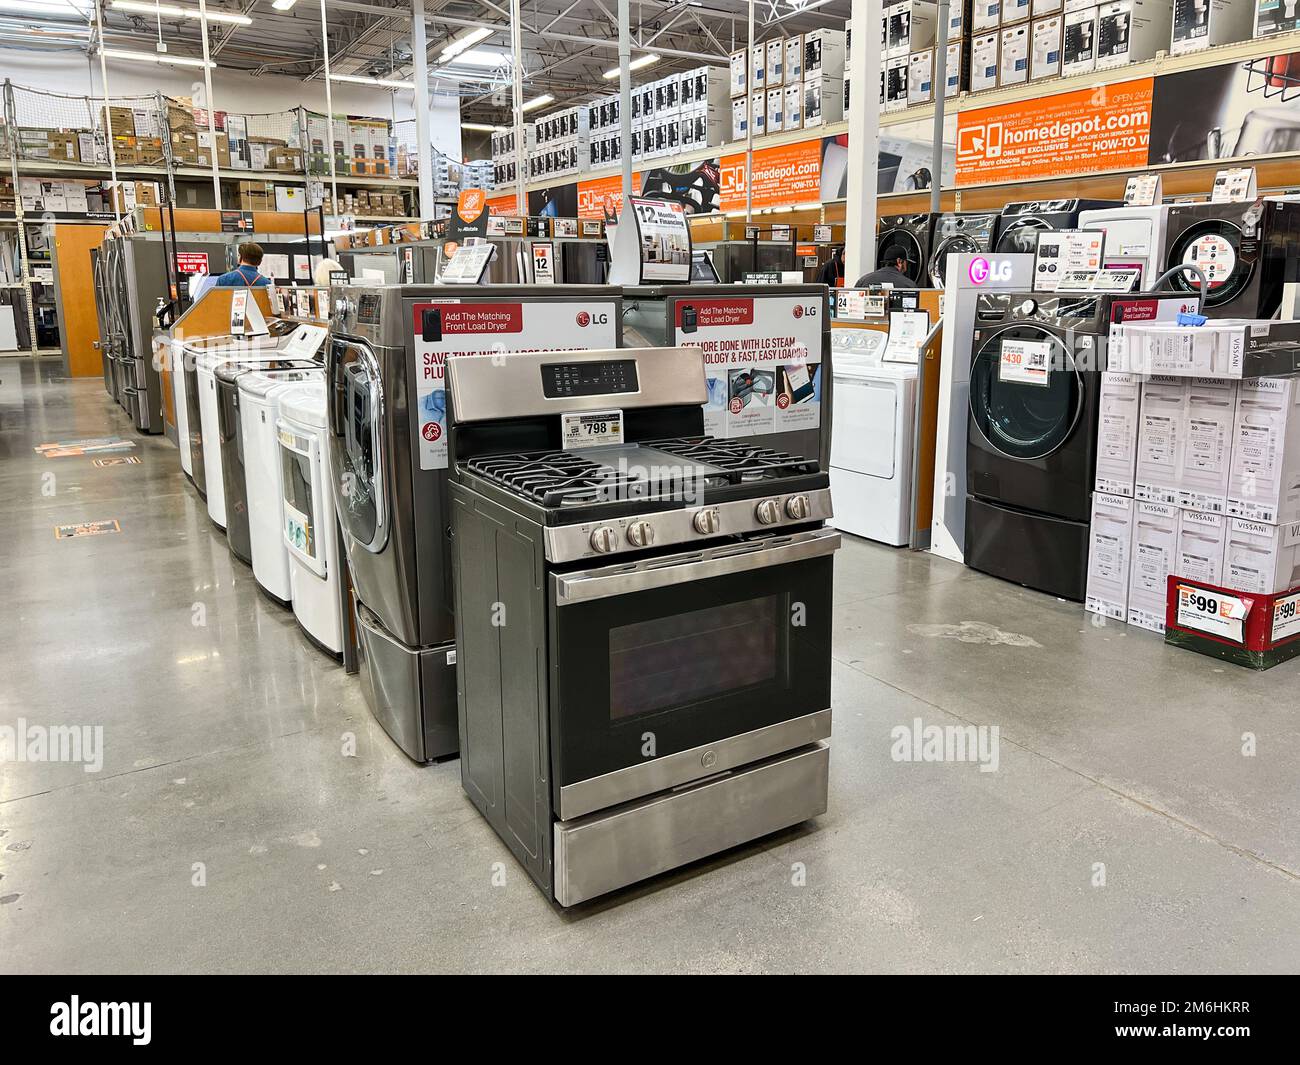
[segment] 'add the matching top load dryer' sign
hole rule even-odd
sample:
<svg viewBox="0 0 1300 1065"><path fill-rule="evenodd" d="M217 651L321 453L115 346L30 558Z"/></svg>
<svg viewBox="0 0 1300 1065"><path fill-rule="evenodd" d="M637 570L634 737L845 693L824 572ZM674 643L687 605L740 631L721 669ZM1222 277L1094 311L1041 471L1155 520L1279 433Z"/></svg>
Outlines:
<svg viewBox="0 0 1300 1065"><path fill-rule="evenodd" d="M672 297L673 344L703 348L709 400L705 408L704 433L721 438L738 438L820 427L821 363L825 306L816 297L806 294L799 295L692 297Z"/></svg>
<svg viewBox="0 0 1300 1065"><path fill-rule="evenodd" d="M618 347L620 314L618 300L518 301L491 302L449 299L414 304L413 312L417 410L419 421L419 465L422 470L443 469L448 467L446 381L447 356L495 355L510 353L610 349Z"/></svg>

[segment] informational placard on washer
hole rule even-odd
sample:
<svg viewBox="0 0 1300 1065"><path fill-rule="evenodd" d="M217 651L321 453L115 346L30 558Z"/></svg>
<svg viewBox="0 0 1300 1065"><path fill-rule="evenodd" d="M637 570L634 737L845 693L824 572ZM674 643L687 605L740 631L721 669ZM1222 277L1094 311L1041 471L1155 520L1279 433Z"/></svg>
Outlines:
<svg viewBox="0 0 1300 1065"><path fill-rule="evenodd" d="M672 302L673 344L703 348L708 399L704 409L706 434L722 438L739 438L820 427L823 303L813 297L774 294L770 296L703 298L673 297ZM682 325L694 319L694 330L687 332Z"/></svg>
<svg viewBox="0 0 1300 1065"><path fill-rule="evenodd" d="M1180 584L1177 589L1177 623L1180 627L1193 629L1224 639L1239 643L1244 639L1244 621L1248 614L1247 603L1239 597L1192 585Z"/></svg>
<svg viewBox="0 0 1300 1065"><path fill-rule="evenodd" d="M637 225L641 280L644 284L658 281L683 283L689 280L691 261L691 240L683 204L677 202L631 197L629 203Z"/></svg>
<svg viewBox="0 0 1300 1065"><path fill-rule="evenodd" d="M835 289L836 307L836 318L853 321L863 321L873 319L884 319L886 312L886 298L883 293L874 293L861 289Z"/></svg>
<svg viewBox="0 0 1300 1065"><path fill-rule="evenodd" d="M1043 232L1039 234L1036 251L1033 286L1035 291L1049 292L1057 291L1066 275L1076 276L1085 271L1089 281L1102 264L1104 234L1099 231L1080 230Z"/></svg>
<svg viewBox="0 0 1300 1065"><path fill-rule="evenodd" d="M460 245L442 272L441 283L452 284L475 285L479 284L495 250L492 244L485 243L477 245Z"/></svg>
<svg viewBox="0 0 1300 1065"><path fill-rule="evenodd" d="M240 289L232 293L229 320L229 334L242 336L247 318L248 290Z"/></svg>
<svg viewBox="0 0 1300 1065"><path fill-rule="evenodd" d="M1226 168L1217 172L1213 184L1210 198L1212 203L1233 203L1248 202L1256 198L1257 194L1256 170L1252 167Z"/></svg>
<svg viewBox="0 0 1300 1065"><path fill-rule="evenodd" d="M1050 384L1050 370L1051 344L1046 342L1007 339L1002 341L999 366L999 380L1005 383L1024 384L1045 387Z"/></svg>
<svg viewBox="0 0 1300 1065"><path fill-rule="evenodd" d="M618 445L624 442L623 428L624 424L623 412L620 408L593 412L569 412L561 414L561 441L563 450L574 450L599 446Z"/></svg>
<svg viewBox="0 0 1300 1065"><path fill-rule="evenodd" d="M827 225L814 225L813 230L813 241L816 243L829 243L832 239L832 233L831 226Z"/></svg>
<svg viewBox="0 0 1300 1065"><path fill-rule="evenodd" d="M448 357L498 355L509 353L611 349L618 347L619 302L612 300L552 300L487 302L453 299L413 304L413 344L415 356L419 465L422 470L445 469L448 464L446 408L446 361Z"/></svg>
<svg viewBox="0 0 1300 1065"><path fill-rule="evenodd" d="M534 284L543 285L552 285L556 284L554 268L554 245L548 241L536 241L531 244L532 260L532 278Z"/></svg>
<svg viewBox="0 0 1300 1065"><path fill-rule="evenodd" d="M1162 184L1160 175L1156 173L1144 173L1130 176L1127 180L1124 197L1124 206L1153 206L1159 204L1162 199Z"/></svg>

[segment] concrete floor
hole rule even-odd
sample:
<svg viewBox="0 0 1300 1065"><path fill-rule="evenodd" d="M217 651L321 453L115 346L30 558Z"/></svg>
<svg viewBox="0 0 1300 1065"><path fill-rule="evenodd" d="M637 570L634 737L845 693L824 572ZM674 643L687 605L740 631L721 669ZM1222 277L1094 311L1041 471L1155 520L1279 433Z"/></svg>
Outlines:
<svg viewBox="0 0 1300 1065"><path fill-rule="evenodd" d="M356 682L301 638L291 615L262 598L182 476L172 444L136 435L96 381L59 381L52 365L0 359L0 724L103 724L106 755L98 775L71 764L27 763L0 766L0 970L11 972L230 971L1294 971L1300 958L1300 732L1296 720L1298 662L1258 675L1163 645L1158 637L1113 624L1096 628L1079 608L984 577L947 562L848 539L836 562L835 711L830 810L815 822L566 914L545 901L461 792L456 762L422 769L407 761L369 716ZM913 722L1000 726L1000 767L892 761L890 729ZM32 451L38 442L112 434L135 441L142 464L95 469L88 458L43 459ZM56 541L54 524L118 518L121 534ZM1256 734L1257 755L1241 755L1244 732ZM356 734L357 757L342 756L345 734ZM806 870L806 884L792 885L795 862Z"/></svg>

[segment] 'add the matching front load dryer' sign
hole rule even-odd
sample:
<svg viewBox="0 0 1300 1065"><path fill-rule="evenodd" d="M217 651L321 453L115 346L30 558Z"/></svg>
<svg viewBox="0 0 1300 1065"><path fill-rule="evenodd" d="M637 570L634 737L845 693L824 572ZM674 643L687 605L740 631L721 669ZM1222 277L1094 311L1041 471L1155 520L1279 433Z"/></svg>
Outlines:
<svg viewBox="0 0 1300 1065"><path fill-rule="evenodd" d="M618 302L610 300L480 302L454 299L414 304L414 345L416 357L416 395L419 423L419 463L421 470L445 469L448 465L445 362L448 356L496 355L509 353L609 349L618 348Z"/></svg>

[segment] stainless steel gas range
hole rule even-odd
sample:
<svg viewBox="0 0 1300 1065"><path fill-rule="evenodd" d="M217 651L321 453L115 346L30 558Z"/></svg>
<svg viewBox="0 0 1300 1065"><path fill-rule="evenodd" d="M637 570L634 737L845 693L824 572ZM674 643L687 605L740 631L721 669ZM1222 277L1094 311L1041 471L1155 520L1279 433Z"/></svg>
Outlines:
<svg viewBox="0 0 1300 1065"><path fill-rule="evenodd" d="M832 563L840 536L824 524L832 514L827 472L818 461L738 440L703 437L704 354L694 347L503 355L448 361L453 572L457 607L458 705L463 786L548 898L570 906L814 817L826 810L829 756Z"/></svg>

